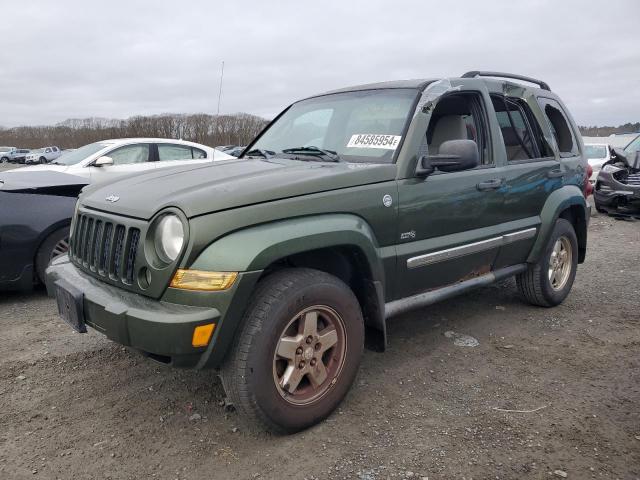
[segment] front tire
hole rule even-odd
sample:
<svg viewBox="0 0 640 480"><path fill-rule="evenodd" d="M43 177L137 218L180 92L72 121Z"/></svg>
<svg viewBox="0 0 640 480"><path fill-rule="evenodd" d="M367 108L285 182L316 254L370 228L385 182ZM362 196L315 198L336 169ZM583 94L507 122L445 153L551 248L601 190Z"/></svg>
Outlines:
<svg viewBox="0 0 640 480"><path fill-rule="evenodd" d="M517 275L516 282L521 297L526 301L534 305L549 307L562 303L568 295L572 287L576 275L578 260L578 247L576 234L572 224L566 220L561 218L557 220L549 242L538 263L530 266L527 271Z"/></svg>
<svg viewBox="0 0 640 480"><path fill-rule="evenodd" d="M243 323L222 369L221 375L225 391L240 413L278 433L292 433L309 427L329 416L346 395L357 373L364 346L364 327L361 309L355 296L349 287L336 277L320 271L300 268L282 270L267 277L259 283L245 314Z"/></svg>
<svg viewBox="0 0 640 480"><path fill-rule="evenodd" d="M46 158L44 157L40 157L39 162L42 164L46 164L47 162Z"/></svg>

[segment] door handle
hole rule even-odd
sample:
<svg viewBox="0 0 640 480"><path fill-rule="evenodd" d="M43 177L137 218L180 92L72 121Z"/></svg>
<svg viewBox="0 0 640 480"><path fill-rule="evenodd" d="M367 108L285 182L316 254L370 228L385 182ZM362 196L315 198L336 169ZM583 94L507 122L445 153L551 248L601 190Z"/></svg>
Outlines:
<svg viewBox="0 0 640 480"><path fill-rule="evenodd" d="M494 190L498 189L504 185L505 179L503 178L498 178L496 179L492 179L484 181L477 184L477 189L481 191Z"/></svg>
<svg viewBox="0 0 640 480"><path fill-rule="evenodd" d="M550 178L558 178L564 176L564 172L560 169L555 169L547 172L547 177Z"/></svg>

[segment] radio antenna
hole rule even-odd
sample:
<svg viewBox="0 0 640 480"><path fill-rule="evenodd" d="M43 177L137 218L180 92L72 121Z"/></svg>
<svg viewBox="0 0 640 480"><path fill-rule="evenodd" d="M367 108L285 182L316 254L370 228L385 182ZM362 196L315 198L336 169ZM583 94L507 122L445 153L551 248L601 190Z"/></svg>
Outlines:
<svg viewBox="0 0 640 480"><path fill-rule="evenodd" d="M219 86L219 92L217 108L217 116L219 116L222 91L223 80L224 72L224 61L222 61L221 72L221 74Z"/></svg>
<svg viewBox="0 0 640 480"><path fill-rule="evenodd" d="M214 138L215 140L215 133L217 133L218 129L220 110L221 97L222 93L222 88L224 72L224 61L222 61L221 68L221 73L219 85L219 91L217 107L215 123L215 127ZM215 145L214 148L214 158L213 158L215 161Z"/></svg>

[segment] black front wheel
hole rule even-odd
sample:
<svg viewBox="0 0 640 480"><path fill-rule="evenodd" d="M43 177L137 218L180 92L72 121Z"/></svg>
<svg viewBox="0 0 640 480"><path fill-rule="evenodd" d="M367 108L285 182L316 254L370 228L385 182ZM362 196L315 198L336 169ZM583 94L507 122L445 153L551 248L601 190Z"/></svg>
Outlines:
<svg viewBox="0 0 640 480"><path fill-rule="evenodd" d="M35 260L36 271L39 281L43 283L45 282L45 272L50 262L67 253L69 249L69 227L58 230L49 235L41 244L37 252Z"/></svg>
<svg viewBox="0 0 640 480"><path fill-rule="evenodd" d="M47 161L45 157L39 157L41 158L39 160L41 164L43 164L47 163Z"/></svg>
<svg viewBox="0 0 640 480"><path fill-rule="evenodd" d="M336 408L348 391L357 373L364 344L364 325L359 303L350 288L339 279L324 272L308 269L287 269L270 275L260 282L245 315L244 322L221 372L224 387L227 394L242 414L265 425L268 429L282 433L290 433L304 429L324 419Z"/></svg>

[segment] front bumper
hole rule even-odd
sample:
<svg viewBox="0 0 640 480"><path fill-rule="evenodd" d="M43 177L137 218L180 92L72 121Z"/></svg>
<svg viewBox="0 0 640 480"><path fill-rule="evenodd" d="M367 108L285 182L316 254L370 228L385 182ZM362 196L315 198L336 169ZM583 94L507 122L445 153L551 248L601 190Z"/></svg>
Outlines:
<svg viewBox="0 0 640 480"><path fill-rule="evenodd" d="M601 172L596 183L593 195L596 207L600 211L605 211L613 215L629 216L640 217L640 188L636 186L624 184L618 181L609 174Z"/></svg>
<svg viewBox="0 0 640 480"><path fill-rule="evenodd" d="M55 283L62 278L83 293L83 306L85 323L117 343L134 348L156 360L176 367L193 368L218 367L223 357L226 346L227 340L234 336L229 331L236 322L229 320L224 328L228 332L221 336L224 313L231 315L228 297L233 296L235 288L225 292L214 292L207 294L215 299L212 295L224 293L225 297L217 297L222 308L216 308L211 302L203 301L200 294L199 299L200 306L183 305L155 299L132 293L105 283L80 271L65 256L55 260L47 270L47 288L49 295L55 296ZM213 337L207 347L193 347L191 343L195 326L216 323ZM186 292L187 297L192 292Z"/></svg>

